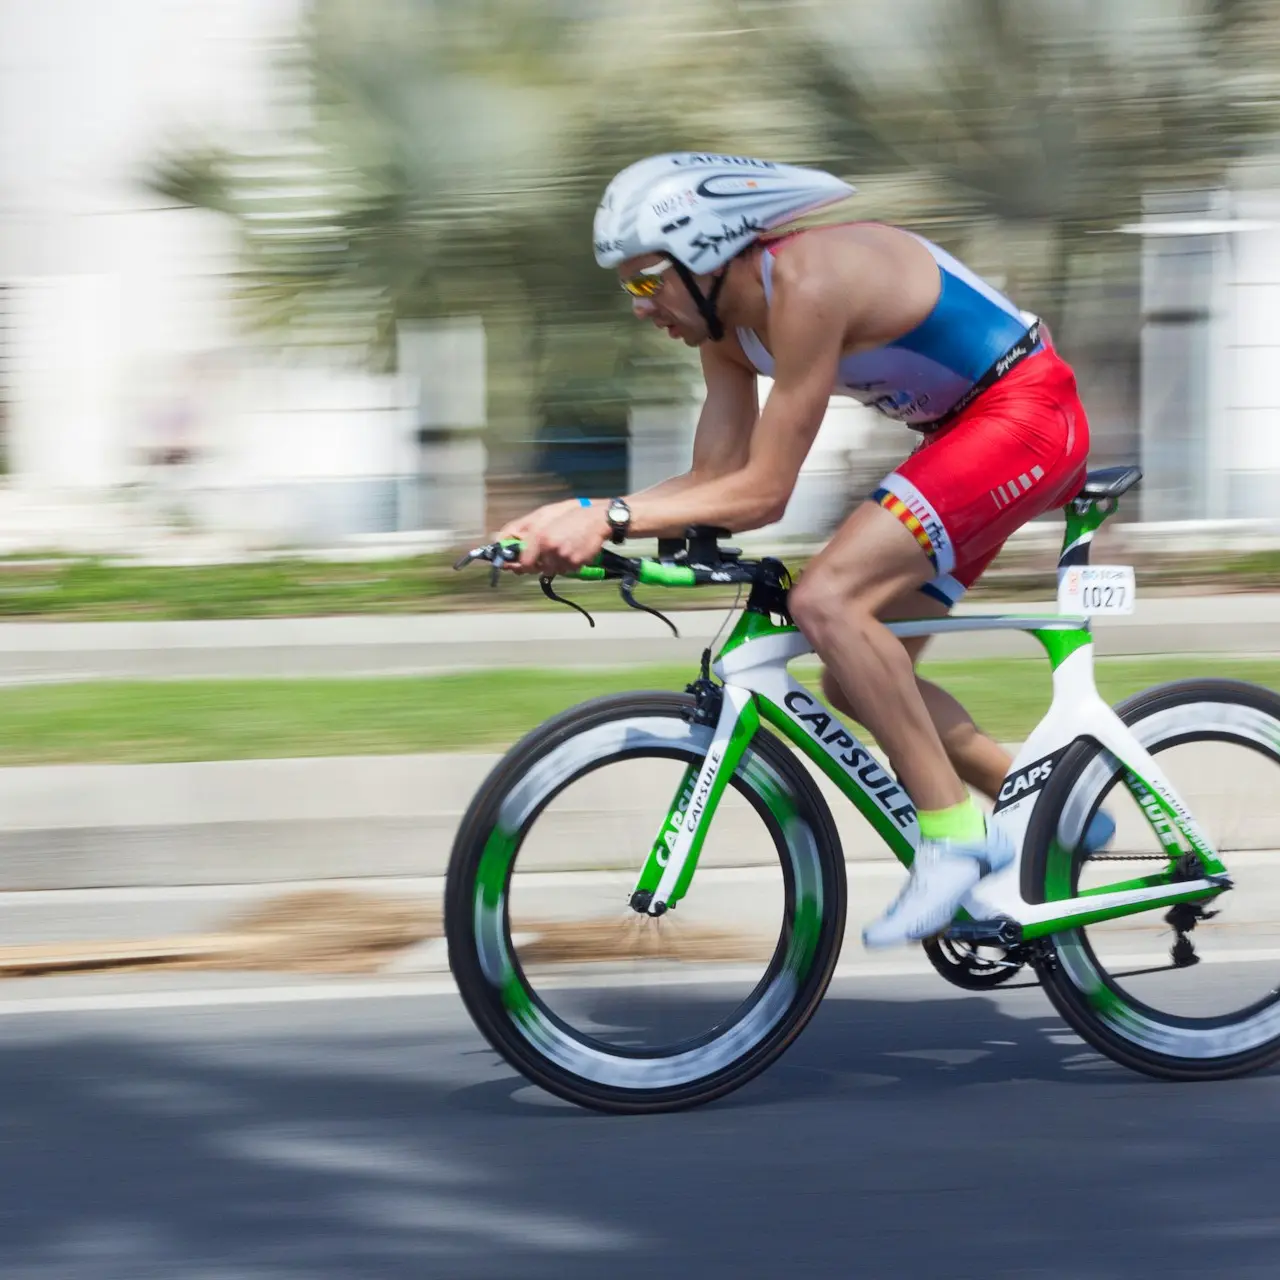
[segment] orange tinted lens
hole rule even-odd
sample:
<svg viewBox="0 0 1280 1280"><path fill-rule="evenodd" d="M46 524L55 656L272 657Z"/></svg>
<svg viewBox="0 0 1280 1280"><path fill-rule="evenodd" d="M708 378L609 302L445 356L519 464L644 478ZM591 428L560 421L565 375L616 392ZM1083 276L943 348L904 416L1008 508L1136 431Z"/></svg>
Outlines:
<svg viewBox="0 0 1280 1280"><path fill-rule="evenodd" d="M621 281L621 286L629 295L639 298L650 298L658 292L662 285L662 281L660 277L638 274Z"/></svg>

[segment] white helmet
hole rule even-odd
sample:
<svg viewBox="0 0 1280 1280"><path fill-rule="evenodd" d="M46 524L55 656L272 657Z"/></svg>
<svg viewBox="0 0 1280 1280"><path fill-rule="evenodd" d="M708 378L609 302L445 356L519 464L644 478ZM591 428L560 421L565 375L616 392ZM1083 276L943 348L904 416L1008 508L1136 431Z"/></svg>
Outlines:
<svg viewBox="0 0 1280 1280"><path fill-rule="evenodd" d="M594 217L595 258L601 267L615 267L624 260L647 253L662 253L696 274L709 274L732 258L766 230L810 210L851 195L855 188L825 172L741 156L680 152L648 157L619 172L608 186Z"/></svg>

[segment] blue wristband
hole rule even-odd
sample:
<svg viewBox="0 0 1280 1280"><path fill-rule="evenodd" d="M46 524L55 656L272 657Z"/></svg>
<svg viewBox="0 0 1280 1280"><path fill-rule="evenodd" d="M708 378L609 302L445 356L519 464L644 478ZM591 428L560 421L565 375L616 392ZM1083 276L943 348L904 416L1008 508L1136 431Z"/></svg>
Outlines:
<svg viewBox="0 0 1280 1280"><path fill-rule="evenodd" d="M578 497L577 501L578 501L581 507L588 508L592 506L592 501L588 498L582 497Z"/></svg>

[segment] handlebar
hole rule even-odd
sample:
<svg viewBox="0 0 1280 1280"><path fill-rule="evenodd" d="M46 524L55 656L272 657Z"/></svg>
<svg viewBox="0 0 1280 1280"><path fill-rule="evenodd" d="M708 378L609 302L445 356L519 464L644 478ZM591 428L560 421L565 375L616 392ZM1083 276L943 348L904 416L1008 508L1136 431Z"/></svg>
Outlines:
<svg viewBox="0 0 1280 1280"><path fill-rule="evenodd" d="M628 606L658 617L678 636L674 623L660 612L634 599L635 586L692 587L707 585L750 585L752 589L748 607L763 607L782 615L786 615L786 591L791 581L788 571L780 561L767 557L759 561L743 561L737 548L719 545L718 538L730 536L727 530L706 526L690 526L684 539L658 539L658 557L641 556L629 557L604 548L592 563L564 576L586 581L619 580L621 597ZM491 564L491 584L496 587L502 566L518 559L522 544L516 538L489 543L467 553L453 567L459 570L478 560ZM557 594L552 586L553 578L543 574L538 581L546 597L579 611L594 628L592 616L578 604Z"/></svg>
<svg viewBox="0 0 1280 1280"><path fill-rule="evenodd" d="M675 558L627 557L606 549L590 564L564 575L586 581L630 580L632 584L680 588L707 585L754 584L760 576L761 562L740 561L733 548L717 548L722 557L708 562L679 563ZM503 565L514 562L519 556L521 545L517 539L483 545L469 552L454 565L455 570L479 560L492 564L496 573Z"/></svg>

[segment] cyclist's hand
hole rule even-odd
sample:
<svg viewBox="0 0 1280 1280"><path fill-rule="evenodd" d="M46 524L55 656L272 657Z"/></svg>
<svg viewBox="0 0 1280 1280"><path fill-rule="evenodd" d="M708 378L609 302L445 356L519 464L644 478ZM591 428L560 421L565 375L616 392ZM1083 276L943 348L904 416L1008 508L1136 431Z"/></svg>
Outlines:
<svg viewBox="0 0 1280 1280"><path fill-rule="evenodd" d="M565 566L552 568L553 558L543 560L544 538L546 531L557 527L562 520L576 512L587 511L575 500L571 499L545 505L505 526L498 539L518 539L523 545L520 559L509 564L512 572L548 574L567 571ZM593 558L598 552L598 547L589 558Z"/></svg>
<svg viewBox="0 0 1280 1280"><path fill-rule="evenodd" d="M523 545L520 558L506 563L501 567L517 574L535 572L534 560L528 556L528 548L532 539L536 539L536 533L543 523L553 517L555 508L566 504L559 503L545 505L505 525L496 537L500 541L517 540Z"/></svg>
<svg viewBox="0 0 1280 1280"><path fill-rule="evenodd" d="M518 534L523 544L518 571L551 575L571 572L597 558L610 530L600 507L583 507L574 501L535 513L537 521L524 526Z"/></svg>

